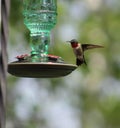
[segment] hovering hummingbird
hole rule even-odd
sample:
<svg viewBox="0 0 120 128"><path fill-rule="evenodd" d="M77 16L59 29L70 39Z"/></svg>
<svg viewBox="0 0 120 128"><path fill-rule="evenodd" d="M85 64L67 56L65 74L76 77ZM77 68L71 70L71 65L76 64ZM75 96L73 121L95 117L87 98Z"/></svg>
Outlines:
<svg viewBox="0 0 120 128"><path fill-rule="evenodd" d="M71 43L71 47L73 48L74 53L76 57L76 65L78 65L78 66L84 63L87 65L85 59L84 55L84 51L87 50L95 48L103 48L103 46L91 44L81 44L75 39L70 40L72 41L66 41Z"/></svg>

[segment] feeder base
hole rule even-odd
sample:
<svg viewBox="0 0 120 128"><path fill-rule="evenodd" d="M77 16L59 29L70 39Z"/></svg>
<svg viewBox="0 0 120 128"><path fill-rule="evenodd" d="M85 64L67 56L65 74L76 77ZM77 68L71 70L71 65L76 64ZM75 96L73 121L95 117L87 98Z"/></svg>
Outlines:
<svg viewBox="0 0 120 128"><path fill-rule="evenodd" d="M36 63L30 62L13 62L9 64L8 65L8 72L13 75L15 76L22 77L37 78L52 78L65 76L69 74L78 67L76 66L78 65L68 64L59 63L45 62L47 63L43 62L45 63L41 62Z"/></svg>

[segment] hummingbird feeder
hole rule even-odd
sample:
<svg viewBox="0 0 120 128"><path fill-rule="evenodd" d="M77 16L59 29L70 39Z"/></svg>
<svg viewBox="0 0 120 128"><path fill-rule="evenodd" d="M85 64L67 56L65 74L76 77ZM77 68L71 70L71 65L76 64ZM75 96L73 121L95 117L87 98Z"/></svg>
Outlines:
<svg viewBox="0 0 120 128"><path fill-rule="evenodd" d="M23 10L24 22L25 26L29 29L30 33L30 42L31 52L29 56L28 54L17 56L17 61L12 62L9 64L8 65L8 72L13 75L21 77L44 78L51 78L65 76L69 74L74 70L78 67L77 66L72 64L68 64L64 62L64 61L61 57L53 55L48 54L48 51L50 43L50 33L56 24L57 20L57 0L23 0Z"/></svg>

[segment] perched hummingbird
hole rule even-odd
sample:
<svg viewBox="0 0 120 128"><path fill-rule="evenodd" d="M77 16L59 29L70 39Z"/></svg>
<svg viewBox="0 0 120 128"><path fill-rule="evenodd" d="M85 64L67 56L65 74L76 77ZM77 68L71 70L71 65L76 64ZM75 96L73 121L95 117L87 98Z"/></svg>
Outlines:
<svg viewBox="0 0 120 128"><path fill-rule="evenodd" d="M74 53L76 57L76 65L78 65L78 66L84 63L86 64L86 62L84 56L84 51L87 50L95 48L103 48L103 46L91 44L83 44L77 43L79 42L75 39L70 40L72 41L66 41L71 43L71 47L73 48Z"/></svg>

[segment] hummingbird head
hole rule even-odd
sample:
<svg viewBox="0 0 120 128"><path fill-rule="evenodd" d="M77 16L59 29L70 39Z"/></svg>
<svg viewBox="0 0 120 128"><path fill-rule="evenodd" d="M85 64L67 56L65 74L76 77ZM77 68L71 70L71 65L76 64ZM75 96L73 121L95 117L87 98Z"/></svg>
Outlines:
<svg viewBox="0 0 120 128"><path fill-rule="evenodd" d="M72 41L68 41L66 42L70 42L72 47L72 48L76 48L78 45L78 41L75 39L70 40Z"/></svg>

